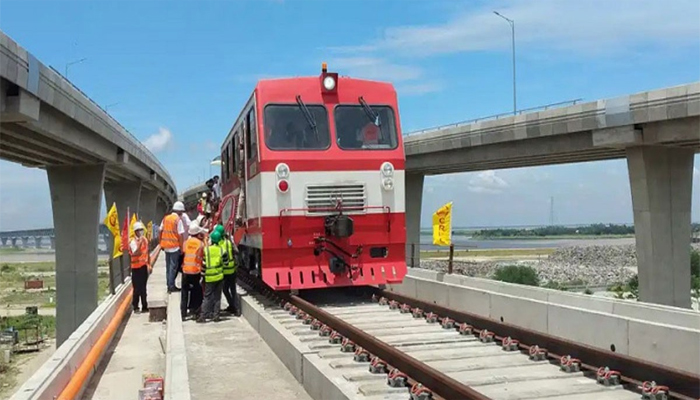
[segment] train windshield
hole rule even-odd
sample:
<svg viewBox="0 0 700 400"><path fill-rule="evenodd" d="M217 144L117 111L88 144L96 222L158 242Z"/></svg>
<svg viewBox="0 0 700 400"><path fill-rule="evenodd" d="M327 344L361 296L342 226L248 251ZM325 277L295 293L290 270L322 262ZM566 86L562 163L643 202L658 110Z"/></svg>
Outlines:
<svg viewBox="0 0 700 400"><path fill-rule="evenodd" d="M339 147L346 150L369 149L395 149L398 144L394 113L391 107L385 106L369 106L357 104L359 105L344 105L335 107L335 117L337 141Z"/></svg>
<svg viewBox="0 0 700 400"><path fill-rule="evenodd" d="M328 118L326 107L319 105L306 105L302 104L278 105L269 105L265 107L264 115L265 133L265 143L270 150L320 150L327 149L330 145L330 138Z"/></svg>

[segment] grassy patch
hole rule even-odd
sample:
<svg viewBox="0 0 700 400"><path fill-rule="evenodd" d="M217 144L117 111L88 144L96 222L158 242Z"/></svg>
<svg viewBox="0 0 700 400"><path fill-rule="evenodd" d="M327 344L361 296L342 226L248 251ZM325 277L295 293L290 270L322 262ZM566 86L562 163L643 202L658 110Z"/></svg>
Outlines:
<svg viewBox="0 0 700 400"><path fill-rule="evenodd" d="M494 274L493 279L505 282L514 283L532 286L539 286L539 279L536 271L531 267L527 266L507 265L508 266L499 267Z"/></svg>
<svg viewBox="0 0 700 400"><path fill-rule="evenodd" d="M540 249L489 249L467 250L455 250L454 255L456 257L499 257L532 256L546 256L553 253L555 249L545 248ZM444 257L449 257L449 249L444 250L437 250L421 251L421 257L431 258Z"/></svg>
<svg viewBox="0 0 700 400"><path fill-rule="evenodd" d="M0 364L0 398L5 398L9 396L15 389L17 377L19 373L19 369L16 365L16 363L12 363L10 364Z"/></svg>
<svg viewBox="0 0 700 400"><path fill-rule="evenodd" d="M13 327L18 331L19 341L21 342L27 339L27 334L31 340L34 338L35 332L27 330L35 327L39 327L40 331L44 338L53 337L55 336L55 332L56 320L55 316L33 315L19 315L21 316L0 317L0 330L4 330Z"/></svg>
<svg viewBox="0 0 700 400"><path fill-rule="evenodd" d="M21 253L25 251L25 249L24 248L12 247L3 247L1 248L0 249L0 254L8 254Z"/></svg>

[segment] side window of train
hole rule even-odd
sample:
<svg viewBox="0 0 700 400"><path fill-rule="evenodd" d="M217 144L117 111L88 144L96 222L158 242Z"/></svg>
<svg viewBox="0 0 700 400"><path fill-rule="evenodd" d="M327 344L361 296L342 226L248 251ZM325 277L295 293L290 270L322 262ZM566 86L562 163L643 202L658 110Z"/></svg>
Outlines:
<svg viewBox="0 0 700 400"><path fill-rule="evenodd" d="M221 177L224 182L227 182L229 179L228 167L229 163L229 148L230 147L226 146L221 155L222 165L222 177Z"/></svg>
<svg viewBox="0 0 700 400"><path fill-rule="evenodd" d="M232 172L236 174L238 167L239 162L240 164L240 154L241 156L239 145L240 147L241 142L240 141L240 136L238 132L237 131L234 135L232 143L233 147L233 159Z"/></svg>
<svg viewBox="0 0 700 400"><path fill-rule="evenodd" d="M249 152L249 159L256 159L257 155L257 136L256 121L255 108L251 108L250 112L248 113L247 120L247 125L249 141L250 145L248 150Z"/></svg>

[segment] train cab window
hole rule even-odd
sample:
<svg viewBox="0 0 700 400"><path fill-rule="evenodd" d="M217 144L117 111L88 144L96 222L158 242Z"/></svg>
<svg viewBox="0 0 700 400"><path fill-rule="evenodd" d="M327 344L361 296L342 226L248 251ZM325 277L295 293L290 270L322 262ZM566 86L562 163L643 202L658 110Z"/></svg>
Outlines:
<svg viewBox="0 0 700 400"><path fill-rule="evenodd" d="M247 144L248 160L252 160L256 159L257 155L257 133L255 115L255 110L251 109L247 116L246 121Z"/></svg>
<svg viewBox="0 0 700 400"><path fill-rule="evenodd" d="M232 171L234 174L237 172L239 164L241 160L240 140L240 136L238 132L236 132L233 138L232 142L233 150L233 154Z"/></svg>
<svg viewBox="0 0 700 400"><path fill-rule="evenodd" d="M318 150L327 149L330 145L330 138L328 118L326 107L319 105L305 105L308 115L301 105L295 104L266 106L264 111L265 141L267 147L272 150Z"/></svg>
<svg viewBox="0 0 700 400"><path fill-rule="evenodd" d="M396 149L398 142L393 108L386 106L370 106L368 110L360 105L344 105L335 107L335 115L337 143L340 148L345 150L368 149Z"/></svg>
<svg viewBox="0 0 700 400"><path fill-rule="evenodd" d="M229 148L228 143L227 143L221 157L222 163L221 167L222 175L222 180L226 183L229 179L229 174L228 170L229 162Z"/></svg>

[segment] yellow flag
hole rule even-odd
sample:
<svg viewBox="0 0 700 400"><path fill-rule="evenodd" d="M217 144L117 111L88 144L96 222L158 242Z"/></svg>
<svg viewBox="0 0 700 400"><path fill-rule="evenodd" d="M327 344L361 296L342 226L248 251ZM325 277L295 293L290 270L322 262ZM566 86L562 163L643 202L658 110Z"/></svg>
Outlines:
<svg viewBox="0 0 700 400"><path fill-rule="evenodd" d="M138 221L137 217L138 218L136 213L135 212L132 216L129 226L129 238L130 240L134 238L135 237L135 233L133 228L134 224Z"/></svg>
<svg viewBox="0 0 700 400"><path fill-rule="evenodd" d="M153 229L153 222L151 221L149 221L147 225L147 239L150 241L152 239Z"/></svg>
<svg viewBox="0 0 700 400"><path fill-rule="evenodd" d="M123 254L121 250L121 238L119 226L119 222L117 209L115 203L113 203L105 218L104 223L107 227L114 237L114 248L112 257L115 258L119 257Z"/></svg>
<svg viewBox="0 0 700 400"><path fill-rule="evenodd" d="M451 218L452 202L449 202L440 208L434 213L432 218L433 230L433 244L440 246L449 246L451 243Z"/></svg>

